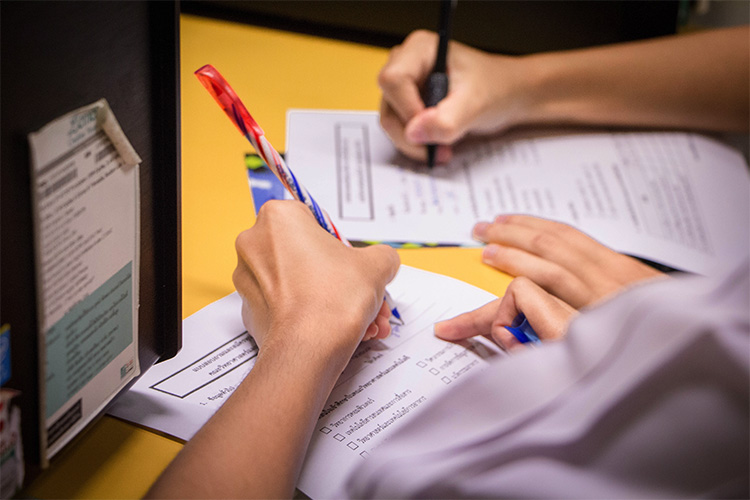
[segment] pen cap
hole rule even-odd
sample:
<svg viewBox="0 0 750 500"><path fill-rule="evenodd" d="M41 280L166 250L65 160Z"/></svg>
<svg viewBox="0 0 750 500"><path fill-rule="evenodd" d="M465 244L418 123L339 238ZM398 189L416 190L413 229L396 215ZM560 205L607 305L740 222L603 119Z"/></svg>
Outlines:
<svg viewBox="0 0 750 500"><path fill-rule="evenodd" d="M213 97L226 114L242 134L246 136L251 128L257 136L264 135L264 132L251 116L235 92L218 71L212 65L208 64L199 69L194 73L200 82Z"/></svg>

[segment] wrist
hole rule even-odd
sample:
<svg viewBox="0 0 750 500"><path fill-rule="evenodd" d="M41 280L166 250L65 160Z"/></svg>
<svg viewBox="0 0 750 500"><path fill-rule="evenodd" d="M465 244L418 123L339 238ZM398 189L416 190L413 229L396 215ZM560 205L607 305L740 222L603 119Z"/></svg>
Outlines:
<svg viewBox="0 0 750 500"><path fill-rule="evenodd" d="M540 55L534 55L514 57L494 55L493 73L489 79L493 84L491 90L492 94L490 98L491 106L490 113L495 116L502 116L504 122L500 127L504 129L516 126L545 124L551 121L550 108L554 102L554 94L555 80L560 78L554 61Z"/></svg>
<svg viewBox="0 0 750 500"><path fill-rule="evenodd" d="M274 321L266 333L258 356L270 359L277 363L292 363L312 375L330 378L335 381L350 359L360 340L363 332L337 321L334 315L319 315L313 317L304 313L286 320Z"/></svg>
<svg viewBox="0 0 750 500"><path fill-rule="evenodd" d="M523 57L525 78L524 86L527 96L525 124L544 125L576 124L597 121L592 109L600 102L595 73L591 68L580 67L582 60L575 51L565 53L540 53Z"/></svg>
<svg viewBox="0 0 750 500"><path fill-rule="evenodd" d="M560 68L553 59L544 54L533 54L528 56L523 56L520 60L523 66L522 71L524 78L521 84L524 94L524 105L523 124L548 124L554 120L552 111L555 107L555 102L559 96L559 90L557 86L561 77L559 73Z"/></svg>
<svg viewBox="0 0 750 500"><path fill-rule="evenodd" d="M253 371L257 376L261 376L265 383L274 387L293 387L297 394L296 399L306 402L312 413L318 414L351 357L351 353L329 356L327 351L319 346L298 343L285 335L280 338L272 338L261 347Z"/></svg>

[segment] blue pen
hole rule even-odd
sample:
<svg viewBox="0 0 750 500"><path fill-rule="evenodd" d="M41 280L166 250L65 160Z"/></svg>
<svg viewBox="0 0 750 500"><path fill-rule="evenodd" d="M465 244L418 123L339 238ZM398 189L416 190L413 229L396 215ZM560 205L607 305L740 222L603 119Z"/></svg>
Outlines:
<svg viewBox="0 0 750 500"><path fill-rule="evenodd" d="M391 312L392 316L396 318L403 326L404 322L399 313L396 307L394 306L395 307L391 308Z"/></svg>
<svg viewBox="0 0 750 500"><path fill-rule="evenodd" d="M523 313L519 313L514 319L511 325L506 327L505 328L512 333L517 340L521 343L527 343L538 344L542 343Z"/></svg>

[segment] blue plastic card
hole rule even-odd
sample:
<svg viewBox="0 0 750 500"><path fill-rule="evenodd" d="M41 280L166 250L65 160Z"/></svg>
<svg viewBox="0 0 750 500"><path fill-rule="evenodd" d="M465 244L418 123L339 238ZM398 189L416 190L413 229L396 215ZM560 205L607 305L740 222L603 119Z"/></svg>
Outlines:
<svg viewBox="0 0 750 500"><path fill-rule="evenodd" d="M10 333L10 326L6 324L0 330L0 386L4 385L11 376L11 356Z"/></svg>

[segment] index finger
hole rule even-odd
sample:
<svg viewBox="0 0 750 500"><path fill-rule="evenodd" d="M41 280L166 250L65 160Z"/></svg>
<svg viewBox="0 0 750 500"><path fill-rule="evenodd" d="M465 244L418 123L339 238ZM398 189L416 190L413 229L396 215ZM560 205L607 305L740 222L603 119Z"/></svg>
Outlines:
<svg viewBox="0 0 750 500"><path fill-rule="evenodd" d="M412 117L425 108L420 93L419 86L428 76L434 64L436 51L436 34L423 31L418 31L409 35L403 44L392 49L387 63L381 70L378 76L378 83L383 93L383 99L389 104L404 123L408 122Z"/></svg>
<svg viewBox="0 0 750 500"><path fill-rule="evenodd" d="M500 304L500 299L492 301L477 309L462 314L451 319L439 322L434 325L434 332L437 337L444 340L453 341L461 340L479 335L489 335Z"/></svg>
<svg viewBox="0 0 750 500"><path fill-rule="evenodd" d="M426 151L423 145L412 144L407 141L405 135L405 125L392 107L388 103L385 99L382 99L380 109L380 124L383 129L399 151L411 158L422 161L426 161Z"/></svg>

